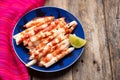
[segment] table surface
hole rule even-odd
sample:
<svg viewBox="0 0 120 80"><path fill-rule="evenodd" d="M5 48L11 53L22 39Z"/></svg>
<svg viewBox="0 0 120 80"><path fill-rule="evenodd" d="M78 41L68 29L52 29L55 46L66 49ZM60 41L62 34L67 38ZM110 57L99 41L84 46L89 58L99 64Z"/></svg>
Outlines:
<svg viewBox="0 0 120 80"><path fill-rule="evenodd" d="M39 72L29 69L28 68L31 79L32 80L120 80L120 0L46 0L45 6L53 6L62 8L69 11L75 15L80 21L82 24L85 31L85 32L87 43L84 50L83 54L76 63L69 68L65 70L59 72L53 73L45 73Z"/></svg>

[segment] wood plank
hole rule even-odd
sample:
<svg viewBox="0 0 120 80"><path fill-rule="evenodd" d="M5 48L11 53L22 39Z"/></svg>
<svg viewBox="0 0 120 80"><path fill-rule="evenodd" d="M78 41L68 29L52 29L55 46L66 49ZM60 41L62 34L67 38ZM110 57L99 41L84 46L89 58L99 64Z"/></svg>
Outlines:
<svg viewBox="0 0 120 80"><path fill-rule="evenodd" d="M52 6L62 8L68 10L68 1L70 0L46 0L45 6Z"/></svg>
<svg viewBox="0 0 120 80"><path fill-rule="evenodd" d="M73 67L73 72L71 68L70 69L59 73L51 74L46 73L44 74L39 72L37 76L36 75L32 75L35 73L35 74L37 73L33 71L30 73L34 73L31 75L35 76L31 79L36 80L40 80L38 79L47 80L51 79L54 80L119 80L120 78L120 41L120 0L77 0L46 0L46 6L54 6L66 9L73 13L81 22L82 23L85 30L86 35L87 45L85 46L85 50L82 56L81 57ZM107 31L107 35L106 33Z"/></svg>
<svg viewBox="0 0 120 80"><path fill-rule="evenodd" d="M108 41L109 45L110 55L112 68L113 80L120 80L120 0L106 0L104 1L105 11L106 26L107 31L106 29L108 38L109 43Z"/></svg>
<svg viewBox="0 0 120 80"><path fill-rule="evenodd" d="M32 75L35 77L32 77L32 80L41 80L39 79L44 80L72 80L72 69L70 68L68 69L60 72L54 73L38 73L39 75L38 76ZM68 0L46 0L45 6L52 6L62 8L66 10L68 9ZM36 72L35 74L37 74Z"/></svg>
<svg viewBox="0 0 120 80"><path fill-rule="evenodd" d="M69 10L75 14L81 22L82 23L85 30L86 35L87 45L85 46L85 50L83 54L79 60L73 67L73 80L112 80L111 75L111 69L110 65L109 56L108 45L106 40L107 40L105 29L104 11L103 3L102 0L72 0L68 3L70 3Z"/></svg>
<svg viewBox="0 0 120 80"><path fill-rule="evenodd" d="M31 76L31 80L72 80L72 74L71 76L72 70L71 69L72 67L69 68L62 71L52 73L48 73L38 72L34 70L30 69L29 68L29 72Z"/></svg>

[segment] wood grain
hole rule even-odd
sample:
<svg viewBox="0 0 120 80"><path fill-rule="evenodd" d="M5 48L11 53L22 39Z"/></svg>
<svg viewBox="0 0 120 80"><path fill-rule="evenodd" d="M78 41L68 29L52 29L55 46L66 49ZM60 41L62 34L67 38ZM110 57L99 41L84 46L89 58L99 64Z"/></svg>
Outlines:
<svg viewBox="0 0 120 80"><path fill-rule="evenodd" d="M78 18L83 26L85 32L87 43L85 47L85 49L82 56L79 59L73 66L63 71L55 73L45 73L37 72L33 70L29 70L30 76L31 76L31 80L120 80L120 0L46 0L45 6L53 6L57 7L62 8L69 11Z"/></svg>
<svg viewBox="0 0 120 80"><path fill-rule="evenodd" d="M49 0L46 0L45 6L52 6L62 8L67 10L68 8L68 4L69 6L68 1L70 0L51 0L53 1Z"/></svg>
<svg viewBox="0 0 120 80"><path fill-rule="evenodd" d="M112 79L115 80L120 80L120 0L113 0L115 1L111 0L105 0L104 2L105 8L105 12L106 26L106 30L108 38L109 49L110 53L111 66L112 68L111 67L112 71Z"/></svg>
<svg viewBox="0 0 120 80"><path fill-rule="evenodd" d="M71 12L73 12L79 19L83 25L84 29L85 29L87 44L85 48L85 50L82 56L77 63L73 67L73 80L112 80L111 77L111 70L109 58L109 54L108 47L106 39L105 25L104 14L103 4L102 0L84 0L80 1L78 0L75 2L75 1L73 1L71 0L71 4L75 4L77 5L76 9L73 9L69 8ZM77 3L76 2L78 2L79 2L79 4ZM76 12L74 11L79 10Z"/></svg>
<svg viewBox="0 0 120 80"><path fill-rule="evenodd" d="M72 74L71 68L71 67L63 71L52 73L44 73L35 71L30 69L29 71L31 78L31 80L72 80L72 76L71 72Z"/></svg>

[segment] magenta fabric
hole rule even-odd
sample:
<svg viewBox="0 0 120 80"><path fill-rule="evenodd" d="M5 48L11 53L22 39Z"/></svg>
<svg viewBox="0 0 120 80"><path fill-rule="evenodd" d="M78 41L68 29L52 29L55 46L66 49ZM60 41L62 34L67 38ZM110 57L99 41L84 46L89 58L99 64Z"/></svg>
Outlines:
<svg viewBox="0 0 120 80"><path fill-rule="evenodd" d="M27 69L24 65L18 58L15 53L12 46L12 35L11 37L13 29L16 23L21 17L22 16L28 11L34 8L38 7L43 6L43 5L45 1L46 0L0 0L0 80L30 80L30 77L28 73Z"/></svg>

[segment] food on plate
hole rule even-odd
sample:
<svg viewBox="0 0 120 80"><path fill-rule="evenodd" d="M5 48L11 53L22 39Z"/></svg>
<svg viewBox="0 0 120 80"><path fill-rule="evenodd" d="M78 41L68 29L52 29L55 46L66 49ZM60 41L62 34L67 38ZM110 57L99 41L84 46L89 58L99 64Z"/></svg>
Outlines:
<svg viewBox="0 0 120 80"><path fill-rule="evenodd" d="M40 17L34 19L30 21L26 24L25 23L24 27L29 28L35 26L39 26L45 23L53 20L55 18L52 16L47 16L49 17L45 16L47 17L44 17L40 18L42 17L38 18Z"/></svg>
<svg viewBox="0 0 120 80"><path fill-rule="evenodd" d="M52 65L58 61L65 56L70 53L74 50L74 47L69 47L71 48L65 48L62 50L56 50L51 53L48 54L44 57L43 57L39 63L40 66L43 66L48 67Z"/></svg>
<svg viewBox="0 0 120 80"><path fill-rule="evenodd" d="M74 34L70 34L69 37L69 41L73 47L77 48L81 48L82 47L86 44L86 40L83 39L78 37Z"/></svg>
<svg viewBox="0 0 120 80"><path fill-rule="evenodd" d="M54 17L51 17L47 22L45 22L45 24L43 23L43 25L41 24L41 25L38 25L39 23L34 24L34 25L31 23L30 24L32 24L32 27L28 28L20 33L16 34L15 36L13 36L16 41L16 44L19 45L24 39L31 37L32 35L35 35L38 32L46 28L54 18ZM35 22L36 21L36 19L32 21ZM25 25L27 25L29 22L26 24ZM38 17L37 19L39 19ZM46 18L46 17L45 17ZM40 19L41 19L41 18ZM31 22L31 21L30 22Z"/></svg>
<svg viewBox="0 0 120 80"><path fill-rule="evenodd" d="M30 55L29 60L31 61L27 63L26 66L30 66L36 64L36 63L40 66L47 67L45 68L49 67L60 60L61 59L73 51L76 46L71 47L70 45L72 41L71 39L75 40L77 39L72 36L71 35L72 31L76 28L77 23L76 21L72 21L69 23L67 23L63 17L61 18L56 19L52 16L45 16L47 17L42 17L36 18L30 21L23 26L27 28L25 30L13 36L13 37L15 40L17 45L21 44L19 43L23 43L23 45L29 50L28 54Z"/></svg>

